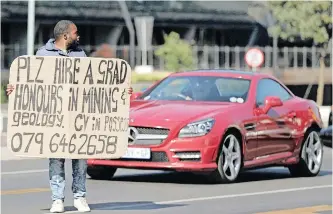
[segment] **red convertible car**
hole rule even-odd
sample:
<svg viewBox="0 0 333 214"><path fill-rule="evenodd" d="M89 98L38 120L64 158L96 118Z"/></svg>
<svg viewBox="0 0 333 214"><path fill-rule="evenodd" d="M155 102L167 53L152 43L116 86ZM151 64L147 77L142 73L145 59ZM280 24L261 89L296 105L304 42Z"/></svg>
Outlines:
<svg viewBox="0 0 333 214"><path fill-rule="evenodd" d="M135 93L131 99L129 137L127 153L120 159L107 160L97 159L89 159L87 174L94 179L111 179L118 168L171 170L193 172L203 172L215 182L224 183L235 182L242 170L263 167L277 166L288 167L292 176L316 176L320 170L323 158L323 145L318 134L323 126L318 107L314 101L303 99L294 95L290 90L274 77L269 75L244 71L222 70L199 70L172 74L150 87L142 93Z"/></svg>

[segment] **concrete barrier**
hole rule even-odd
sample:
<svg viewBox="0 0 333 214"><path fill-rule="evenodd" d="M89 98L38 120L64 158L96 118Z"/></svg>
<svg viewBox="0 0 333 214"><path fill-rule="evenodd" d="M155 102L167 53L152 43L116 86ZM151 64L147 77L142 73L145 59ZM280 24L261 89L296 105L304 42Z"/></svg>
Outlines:
<svg viewBox="0 0 333 214"><path fill-rule="evenodd" d="M0 127L1 133L7 132L7 126L8 120L7 115L1 115L1 122Z"/></svg>
<svg viewBox="0 0 333 214"><path fill-rule="evenodd" d="M329 115L331 111L331 106L321 106L320 108L320 112L324 125L324 127L327 127L328 125Z"/></svg>

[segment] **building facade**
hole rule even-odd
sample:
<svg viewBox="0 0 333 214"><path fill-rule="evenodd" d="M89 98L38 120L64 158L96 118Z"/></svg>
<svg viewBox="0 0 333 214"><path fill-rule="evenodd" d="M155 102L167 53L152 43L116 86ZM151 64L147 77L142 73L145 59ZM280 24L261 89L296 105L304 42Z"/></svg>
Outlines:
<svg viewBox="0 0 333 214"><path fill-rule="evenodd" d="M267 28L273 23L273 19L266 7L264 1L182 1L173 0L169 1L125 1L133 24L136 17L147 16L152 16L154 20L151 43L151 48L148 49L148 64L153 65L156 70L164 70L163 62L153 54L156 47L164 43L164 35L173 31L179 33L180 37L192 43L197 68L225 68L248 69L243 58L248 47L257 46L264 52L265 58L263 68L271 70L288 69L297 72L307 71L319 68L319 58L321 49L313 47L312 42L290 43L278 40L278 50L272 50L273 43L268 34ZM80 42L88 55L92 54L101 44L108 44L114 49L115 56L129 61L130 55L129 47L130 43L130 35L125 23L119 1L35 1L35 51L53 36L53 29L56 22L62 19L69 19L74 21L79 28ZM1 1L1 72L8 71L10 64L16 57L27 53L27 23L28 5L27 1ZM313 83L311 77L309 81L304 81L300 83L290 82L289 85L298 85L292 91L299 91L298 95L302 96L307 89L307 84ZM135 34L135 65L141 64L141 51L138 45L138 38ZM326 83L325 103L332 103L331 81ZM331 74L331 53L326 58L326 69ZM315 99L315 85L310 92L309 98Z"/></svg>
<svg viewBox="0 0 333 214"><path fill-rule="evenodd" d="M199 46L207 45L210 46L226 46L233 47L237 46L241 47L250 46L265 46L270 44L268 33L266 29L267 25L267 17L258 15L252 16L249 15L249 8L254 7L262 7L261 3L244 1L245 2L189 1L125 1L133 23L135 17L144 16L150 16L154 17L154 22L152 38L152 46L157 46L164 43L163 35L174 31L180 34L181 38L188 40L192 45ZM79 27L79 32L81 36L80 43L85 47L88 54L93 52L95 48L104 43L114 46L128 46L130 42L130 36L125 24L124 18L119 5L119 2L115 1L36 1L35 4L35 40L36 48L46 42L49 38L53 36L53 28L56 22L62 19L69 19L74 21ZM1 14L2 34L1 43L5 46L12 46L17 52L10 55L18 55L26 53L27 37L27 14L28 12L27 1L6 1L2 3ZM11 58L8 53L6 57ZM138 44L136 36L136 46ZM7 67L8 63L3 65Z"/></svg>

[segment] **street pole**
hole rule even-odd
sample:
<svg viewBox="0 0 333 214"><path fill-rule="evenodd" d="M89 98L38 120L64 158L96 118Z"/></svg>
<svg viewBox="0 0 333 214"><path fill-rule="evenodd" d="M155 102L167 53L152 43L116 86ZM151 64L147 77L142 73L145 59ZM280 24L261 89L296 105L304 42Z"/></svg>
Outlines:
<svg viewBox="0 0 333 214"><path fill-rule="evenodd" d="M27 54L30 55L34 55L34 46L35 40L34 42L35 32L35 0L29 0L28 3L28 18L27 35Z"/></svg>
<svg viewBox="0 0 333 214"><path fill-rule="evenodd" d="M141 61L142 61L141 65L143 66L147 66L148 64L148 48L151 49L154 21L154 17L150 16L139 16L134 18L134 21L136 29L136 34L138 42L138 46L139 46L142 52L142 57Z"/></svg>
<svg viewBox="0 0 333 214"><path fill-rule="evenodd" d="M130 64L132 68L135 66L135 33L133 24L131 20L131 16L130 15L125 1L123 0L118 0L123 16L125 23L130 35Z"/></svg>
<svg viewBox="0 0 333 214"><path fill-rule="evenodd" d="M147 33L144 29L142 32L142 37L143 37L145 41L143 45L142 46L142 65L147 65L147 49L146 34ZM146 29L146 24L145 20L142 24L142 28L145 29Z"/></svg>

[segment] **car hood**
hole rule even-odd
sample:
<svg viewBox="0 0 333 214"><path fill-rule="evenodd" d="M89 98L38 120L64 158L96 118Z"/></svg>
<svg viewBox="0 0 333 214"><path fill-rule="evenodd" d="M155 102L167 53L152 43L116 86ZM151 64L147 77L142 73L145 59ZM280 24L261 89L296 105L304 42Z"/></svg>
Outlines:
<svg viewBox="0 0 333 214"><path fill-rule="evenodd" d="M184 101L135 101L131 103L130 114L130 125L137 126L162 127L169 128L175 124L191 122L206 116L209 117L213 116L217 112L222 111L233 105L229 103L216 103Z"/></svg>

